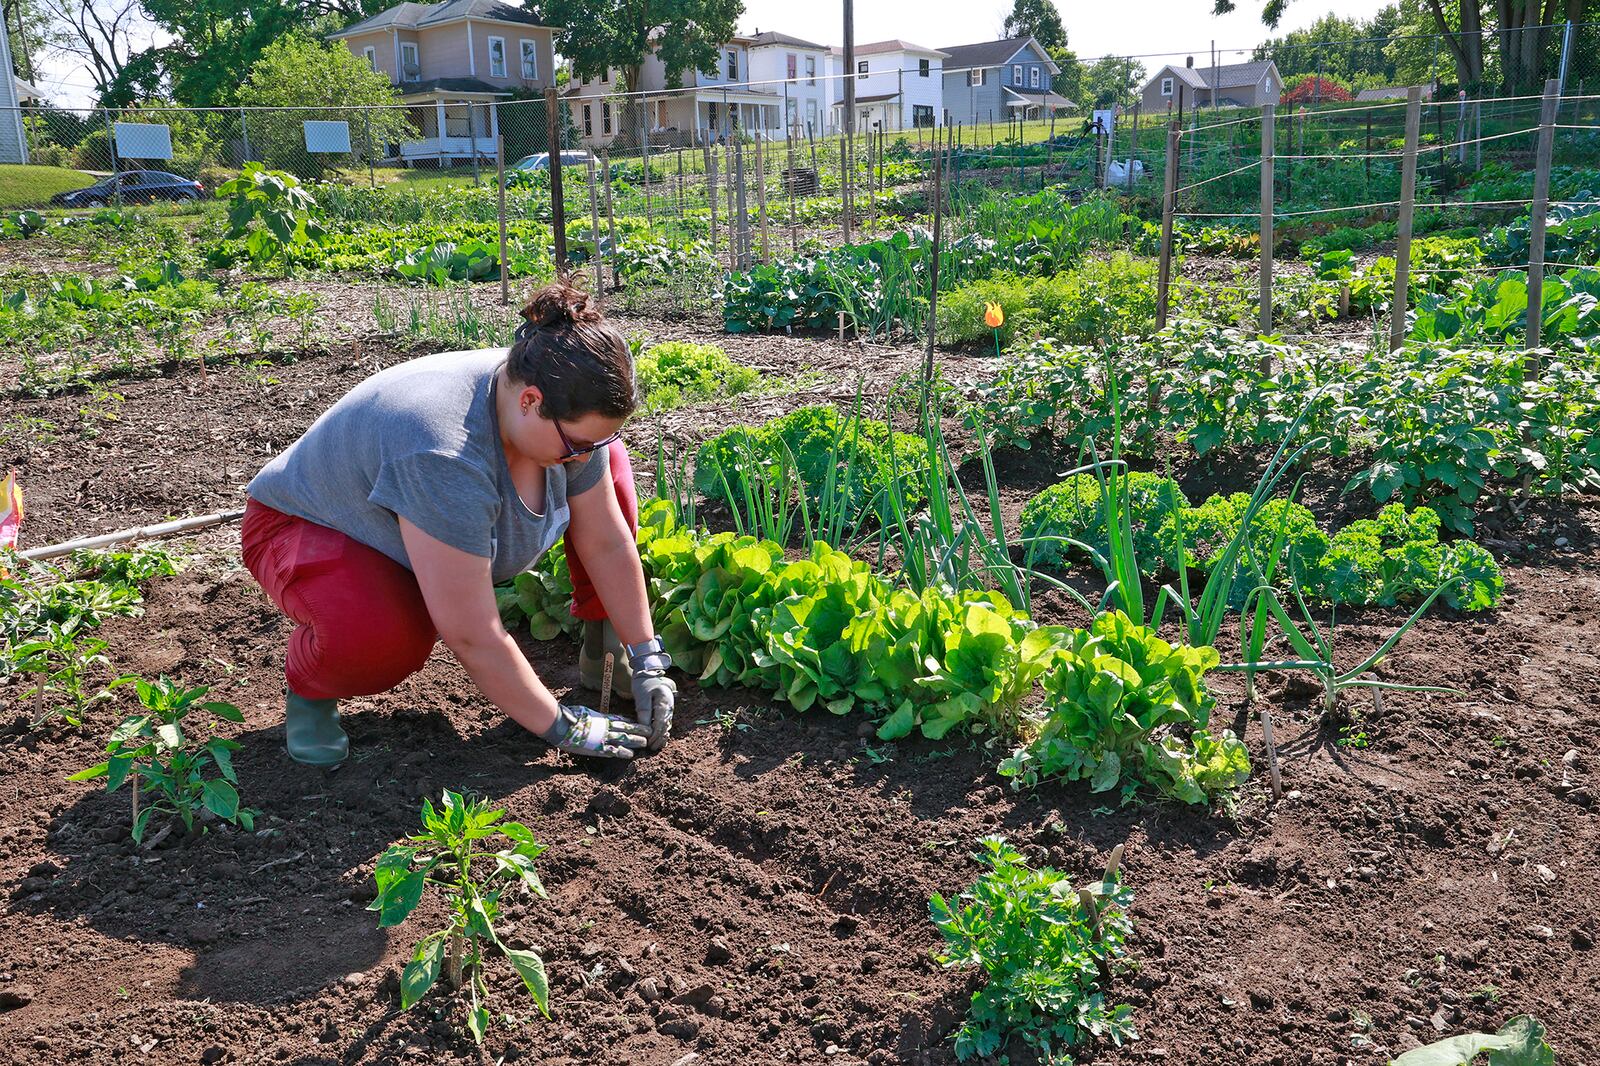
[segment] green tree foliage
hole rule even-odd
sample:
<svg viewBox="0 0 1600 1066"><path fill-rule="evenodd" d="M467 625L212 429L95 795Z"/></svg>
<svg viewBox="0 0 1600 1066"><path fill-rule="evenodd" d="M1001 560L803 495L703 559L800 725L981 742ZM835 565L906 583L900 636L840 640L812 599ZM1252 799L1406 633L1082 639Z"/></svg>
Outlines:
<svg viewBox="0 0 1600 1066"><path fill-rule="evenodd" d="M716 70L719 45L734 35L736 21L743 12L743 0L548 0L540 10L544 23L564 27L555 34L555 51L571 60L576 77L595 78L609 68L621 71L630 90L639 85L640 67L654 48L663 64L669 84L677 84L686 70Z"/></svg>
<svg viewBox="0 0 1600 1066"><path fill-rule="evenodd" d="M1395 59L1387 53L1384 41L1400 32L1401 17L1397 6L1391 5L1380 10L1369 19L1342 16L1331 11L1308 27L1266 40L1256 47L1251 57L1255 61L1273 59L1285 84L1292 84L1305 75L1320 75L1360 87L1397 84L1398 75Z"/></svg>
<svg viewBox="0 0 1600 1066"><path fill-rule="evenodd" d="M1013 6L1004 23L1003 32L1008 37L1032 36L1047 53L1066 46L1067 36L1060 14L1052 0L1014 0Z"/></svg>
<svg viewBox="0 0 1600 1066"><path fill-rule="evenodd" d="M1094 108L1117 106L1131 107L1146 78L1146 67L1139 60L1121 57L1105 57L1092 64L1084 74L1083 103Z"/></svg>
<svg viewBox="0 0 1600 1066"><path fill-rule="evenodd" d="M104 102L115 107L163 93L185 106L201 107L233 104L251 66L270 45L309 23L316 13L292 0L144 0L145 13L170 40L144 50L130 60L104 94Z"/></svg>
<svg viewBox="0 0 1600 1066"><path fill-rule="evenodd" d="M273 168L288 170L305 177L314 177L322 166L346 164L365 152L370 138L376 155L382 155L386 144L418 136L406 112L398 108L365 110L373 105L394 105L400 98L386 75L374 70L341 43L325 43L303 33L295 33L269 44L251 66L247 77L237 93L237 104L267 108L350 108L259 116L249 130L251 153ZM307 154L302 124L304 120L348 121L353 152L345 155Z"/></svg>

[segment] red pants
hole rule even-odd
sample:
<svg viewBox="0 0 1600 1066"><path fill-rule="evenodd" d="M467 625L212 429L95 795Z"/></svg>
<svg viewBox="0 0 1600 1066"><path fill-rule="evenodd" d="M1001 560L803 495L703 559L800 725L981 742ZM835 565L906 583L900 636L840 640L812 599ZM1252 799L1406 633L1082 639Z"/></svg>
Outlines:
<svg viewBox="0 0 1600 1066"><path fill-rule="evenodd" d="M424 665L438 635L412 572L380 552L330 528L279 512L252 499L247 504L240 532L244 564L283 613L297 624L289 639L285 671L289 689L309 699L335 699L386 692ZM631 464L620 440L609 446L611 484L631 529L637 530L637 503ZM574 588L573 615L589 622L605 619L605 611L579 557L568 547L567 558Z"/></svg>

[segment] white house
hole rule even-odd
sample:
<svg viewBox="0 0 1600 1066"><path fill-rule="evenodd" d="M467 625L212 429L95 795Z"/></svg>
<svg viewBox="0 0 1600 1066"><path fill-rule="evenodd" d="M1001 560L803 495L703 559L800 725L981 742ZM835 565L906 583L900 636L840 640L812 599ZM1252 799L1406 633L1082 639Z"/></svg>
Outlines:
<svg viewBox="0 0 1600 1066"><path fill-rule="evenodd" d="M830 67L827 47L772 31L757 33L750 38L747 49L750 80L753 88L774 90L784 97L782 127L802 136L809 130L814 136L827 132L831 101Z"/></svg>
<svg viewBox="0 0 1600 1066"><path fill-rule="evenodd" d="M714 143L741 132L761 131L771 138L782 137L784 99L781 84L762 84L751 75L752 38L737 37L720 45L712 69L681 72L675 85L669 85L666 70L656 50L641 64L639 93L627 95L617 93L617 71L609 71L599 79L570 82L565 94L584 143L592 145L608 144L618 138L631 147L646 139L653 145Z"/></svg>
<svg viewBox="0 0 1600 1066"><path fill-rule="evenodd" d="M943 126L943 62L947 57L944 52L897 39L858 45L854 49L854 72L845 72L843 50L838 48L830 50L835 77L832 89L832 107L835 129L843 125L844 78L848 73L855 76L856 131L871 130L876 124L885 129Z"/></svg>

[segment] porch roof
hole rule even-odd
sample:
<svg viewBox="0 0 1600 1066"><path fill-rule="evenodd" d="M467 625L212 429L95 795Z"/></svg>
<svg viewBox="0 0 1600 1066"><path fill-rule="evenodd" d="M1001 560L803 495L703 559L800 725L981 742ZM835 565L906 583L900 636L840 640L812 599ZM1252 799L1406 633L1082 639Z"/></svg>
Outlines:
<svg viewBox="0 0 1600 1066"><path fill-rule="evenodd" d="M474 77L447 77L400 84L403 102L412 103L435 98L443 95L500 97L509 96L510 92Z"/></svg>

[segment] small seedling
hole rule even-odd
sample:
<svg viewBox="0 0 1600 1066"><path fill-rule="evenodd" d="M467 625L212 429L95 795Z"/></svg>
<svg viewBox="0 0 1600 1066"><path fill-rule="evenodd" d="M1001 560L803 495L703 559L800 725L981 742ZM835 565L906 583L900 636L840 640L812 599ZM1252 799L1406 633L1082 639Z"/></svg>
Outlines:
<svg viewBox="0 0 1600 1066"><path fill-rule="evenodd" d="M450 917L447 927L422 937L401 977L402 1009L410 1009L434 986L443 970L454 990L469 983L470 1001L468 1023L475 1040L481 1044L491 1018L483 973L485 945L492 945L504 955L521 978L542 1015L548 1018L548 984L543 962L534 951L507 948L493 926L500 913L499 898L506 887L518 887L548 899L533 862L545 849L523 823L501 821L504 812L446 789L440 810L424 798L421 815L424 832L407 838L412 843L392 845L379 860L374 873L378 895L368 909L380 912L379 928L395 927L413 912L429 885L443 893ZM481 850L477 842L501 836L512 846L496 851ZM481 878L472 868L478 860L493 860L494 868Z"/></svg>
<svg viewBox="0 0 1600 1066"><path fill-rule="evenodd" d="M112 732L107 744L108 760L69 776L74 782L106 777L107 791L114 791L127 781L131 786L132 838L142 842L152 816L160 810L179 816L186 830L194 832L196 819L205 810L230 823L253 831L256 811L241 806L231 757L242 746L232 740L214 736L197 746L185 732L184 719L198 708L230 721L243 722L242 714L233 704L201 701L209 689L202 687L186 689L165 677L152 681L125 676L110 687L133 683L142 711L123 720ZM212 766L222 775L207 776ZM141 809L141 781L146 802Z"/></svg>
<svg viewBox="0 0 1600 1066"><path fill-rule="evenodd" d="M35 729L58 716L74 727L80 726L88 708L110 696L108 689L95 687L88 682L86 675L91 668L107 664L106 641L80 632L81 616L70 617L66 622L47 621L40 637L16 646L9 653L12 668L19 672L41 675L39 683L22 694L23 700L39 694L48 706L31 724Z"/></svg>

